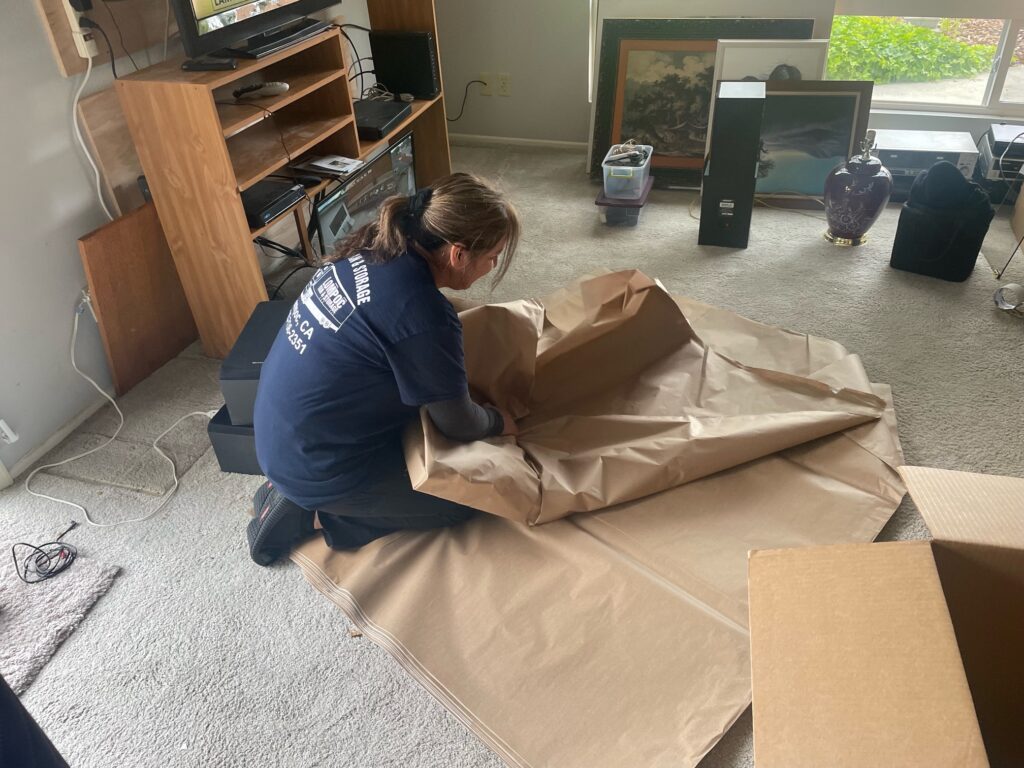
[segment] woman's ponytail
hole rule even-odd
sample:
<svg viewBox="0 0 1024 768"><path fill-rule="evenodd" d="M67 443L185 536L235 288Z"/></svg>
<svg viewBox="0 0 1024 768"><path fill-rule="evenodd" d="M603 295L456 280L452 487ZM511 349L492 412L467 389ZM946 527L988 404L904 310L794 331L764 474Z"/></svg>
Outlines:
<svg viewBox="0 0 1024 768"><path fill-rule="evenodd" d="M380 206L377 220L355 230L339 243L330 258L331 261L341 261L363 251L372 251L378 261L386 262L402 254L407 249L407 240L406 229L408 225L407 210L407 197L395 196L385 199Z"/></svg>
<svg viewBox="0 0 1024 768"><path fill-rule="evenodd" d="M411 242L432 253L446 243L460 243L476 256L488 253L503 243L502 255L495 276L497 282L505 273L518 245L520 225L515 209L501 193L477 177L466 173L455 173L440 180L411 196L397 196L386 199L380 206L377 220L353 232L337 246L329 260L339 261L364 251L368 261L382 263L392 260L407 250Z"/></svg>

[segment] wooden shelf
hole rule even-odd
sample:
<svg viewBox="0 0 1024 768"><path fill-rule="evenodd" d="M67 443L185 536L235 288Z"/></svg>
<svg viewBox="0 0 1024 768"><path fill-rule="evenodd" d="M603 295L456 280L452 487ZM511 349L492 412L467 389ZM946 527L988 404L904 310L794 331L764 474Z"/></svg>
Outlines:
<svg viewBox="0 0 1024 768"><path fill-rule="evenodd" d="M312 147L353 122L353 115L309 120L297 124L276 126L268 119L228 139L229 152L239 191L244 191L271 173L287 165L290 158L295 159Z"/></svg>
<svg viewBox="0 0 1024 768"><path fill-rule="evenodd" d="M184 71L180 67L186 57L178 57L124 76L121 80L143 83L198 85L204 86L212 90L238 81L261 70L287 60L295 55L320 44L333 37L340 41L340 30L330 29L280 51L258 59L238 59L236 70L193 72Z"/></svg>
<svg viewBox="0 0 1024 768"><path fill-rule="evenodd" d="M251 230L251 235L253 239L265 233L285 216L293 213L297 207L308 202L307 198L304 198L284 211L265 225ZM336 181L336 179L330 178L322 180L322 182L306 190L307 197L311 199L317 194Z"/></svg>
<svg viewBox="0 0 1024 768"><path fill-rule="evenodd" d="M292 77L289 82L289 91L278 96L260 99L242 100L235 103L226 103L234 98L217 99L216 106L224 136L228 138L261 121L267 116L266 112L275 112L320 88L346 75L346 70L312 72Z"/></svg>
<svg viewBox="0 0 1024 768"><path fill-rule="evenodd" d="M364 160L379 148L388 146L390 140L406 131L422 112L442 100L442 96L438 96L433 99L413 101L411 105L412 109L411 114L400 123L396 128L391 131L382 139L376 141L360 140L360 159Z"/></svg>
<svg viewBox="0 0 1024 768"><path fill-rule="evenodd" d="M307 235L306 198L265 226L250 227L239 194L307 153L344 155L364 159L408 131L416 135L416 184L423 188L451 172L447 127L442 98L412 102L411 114L382 140L359 142L348 79L350 58L339 29L334 28L258 60L239 59L236 70L191 73L181 70L182 59L170 60L118 79L115 84L181 282L207 354L220 358L228 353L257 303L267 300L266 284L251 241L291 212L303 249L313 252ZM380 30L431 32L437 40L434 0L368 0L369 27ZM232 91L249 84L274 81L288 82L289 91L277 97L233 103ZM330 187L331 179L308 190L311 196Z"/></svg>

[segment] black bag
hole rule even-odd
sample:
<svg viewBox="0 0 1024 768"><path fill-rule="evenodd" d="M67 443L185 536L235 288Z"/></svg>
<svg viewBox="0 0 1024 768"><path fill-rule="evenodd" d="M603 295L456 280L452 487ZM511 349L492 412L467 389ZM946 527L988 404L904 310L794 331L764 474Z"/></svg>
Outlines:
<svg viewBox="0 0 1024 768"><path fill-rule="evenodd" d="M902 209L889 265L897 269L957 282L965 280L973 270L994 213L987 195L981 187L965 178L955 166L943 160L918 176L912 185L908 200Z"/></svg>

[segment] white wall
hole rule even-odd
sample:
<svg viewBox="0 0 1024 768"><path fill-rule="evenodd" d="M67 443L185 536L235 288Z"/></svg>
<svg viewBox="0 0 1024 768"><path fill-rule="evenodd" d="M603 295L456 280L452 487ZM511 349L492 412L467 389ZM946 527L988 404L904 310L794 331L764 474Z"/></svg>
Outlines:
<svg viewBox="0 0 1024 768"><path fill-rule="evenodd" d="M20 440L11 446L0 443L0 461L9 469L83 411L100 400L100 395L73 372L68 357L73 310L85 280L77 249L77 238L106 222L91 186L84 161L72 145L71 98L80 78L64 79L59 72L33 2L5 3L4 22L0 27L0 88L6 103L0 129L2 191L0 212L0 417L19 433ZM80 367L108 389L110 378L96 327L88 313L82 318L77 357ZM111 84L108 67L93 75L87 93Z"/></svg>
<svg viewBox="0 0 1024 768"><path fill-rule="evenodd" d="M589 9L588 0L517 0L435 0L448 117L457 116L466 83L485 72L511 74L512 97L479 96L479 86L472 86L464 118L449 125L450 133L576 142L588 142L591 107L587 99L588 77ZM827 36L831 27L832 0L782 0L773 4L758 0L599 0L598 11L600 18L652 18L678 16L742 16L815 18L815 35Z"/></svg>
<svg viewBox="0 0 1024 768"><path fill-rule="evenodd" d="M86 283L77 248L77 239L106 222L94 192L92 172L73 139L71 116L72 96L81 79L61 77L41 21L32 2L5 3L4 25L0 25L0 88L5 96L5 114L0 126L2 193L0 197L0 383L0 415L21 438L13 445L0 444L0 488L7 477L5 472L30 459L62 430L102 403L104 399L72 370L69 354L71 326L80 291ZM80 367L110 392L111 381L97 327L87 312L81 317L76 359ZM322 13L325 18L344 13L347 22L367 24L366 0L349 0ZM110 86L113 81L108 64L94 70L83 96ZM118 72L132 71L128 59L118 59ZM357 46L369 52L363 36L353 31ZM176 56L181 48L172 42L169 55ZM134 56L145 67L146 53Z"/></svg>
<svg viewBox="0 0 1024 768"><path fill-rule="evenodd" d="M512 97L480 96L478 86L472 87L463 119L448 125L451 134L585 143L589 141L591 106L587 100L588 0L550 2L531 0L509 3L502 0L435 0L447 107L450 117L457 115L466 83L485 72L511 74ZM832 24L832 0L784 0L771 4L758 0L597 0L598 31L603 18L654 18L672 16L746 16L815 18L814 37L828 37ZM978 140L992 119L933 113L898 113L881 109L872 111L871 127L970 131Z"/></svg>
<svg viewBox="0 0 1024 768"><path fill-rule="evenodd" d="M589 119L587 58L589 14L587 0L435 0L440 52L448 117L457 116L466 84L482 72L510 74L512 97L480 96L479 85L472 86L463 119L448 125L451 133L565 141L587 141Z"/></svg>

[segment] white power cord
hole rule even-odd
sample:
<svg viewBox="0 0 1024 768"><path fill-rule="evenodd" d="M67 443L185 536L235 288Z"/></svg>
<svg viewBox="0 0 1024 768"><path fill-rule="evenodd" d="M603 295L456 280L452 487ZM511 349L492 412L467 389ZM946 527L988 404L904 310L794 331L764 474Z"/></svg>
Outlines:
<svg viewBox="0 0 1024 768"><path fill-rule="evenodd" d="M125 422L123 413L113 398L106 392L90 377L78 368L75 356L75 351L80 317L87 307L92 313L91 300L86 292L75 311L71 341L71 362L73 369L112 404L119 417L119 424L113 435L100 445L67 459L38 467L29 474L25 482L25 490L34 496L70 506L80 510L89 524L98 527L112 527L125 524L142 522L150 519L159 513L175 493L180 483L173 460L165 454L157 443L184 420L193 416L204 416L212 419L218 411L197 411L186 414L177 420L154 440L152 446L170 465L173 478L173 485L164 495L156 507L144 516L127 520L105 523L97 522L90 517L86 508L78 503L40 493L31 489L30 484L35 475L43 470L64 465L92 454L104 448L117 438Z"/></svg>
<svg viewBox="0 0 1024 768"><path fill-rule="evenodd" d="M101 185L101 174L86 145L79 126L78 106L81 95L90 77L94 65L90 56L87 60L87 66L81 82L75 93L72 106L72 120L75 136L95 175L96 193L102 208L109 220L113 221L115 217L111 212L103 196Z"/></svg>

